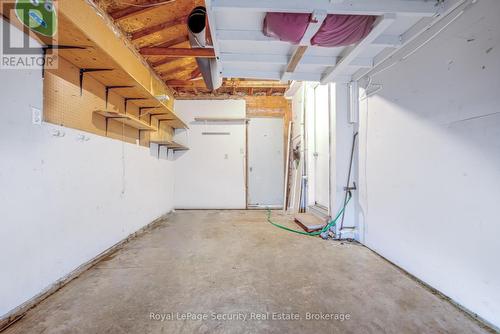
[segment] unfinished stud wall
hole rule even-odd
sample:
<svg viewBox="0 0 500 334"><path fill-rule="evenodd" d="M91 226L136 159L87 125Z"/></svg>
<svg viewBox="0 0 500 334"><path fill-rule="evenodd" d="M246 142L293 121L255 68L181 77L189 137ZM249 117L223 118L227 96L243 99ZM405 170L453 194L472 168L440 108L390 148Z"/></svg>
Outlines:
<svg viewBox="0 0 500 334"><path fill-rule="evenodd" d="M2 229L0 247L1 260L0 291L0 318L14 308L33 297L76 268L155 219L171 210L173 206L173 163L166 159L164 150L159 160L155 150L113 139L48 123L37 125L32 124L31 107L42 108L42 88L41 69L31 70L0 70L0 117L0 213ZM78 104L58 105L67 119L73 113L78 113Z"/></svg>
<svg viewBox="0 0 500 334"><path fill-rule="evenodd" d="M373 77L373 83L382 85L382 89L361 103L360 122L360 145L359 192L364 222L364 243L388 259L493 324L500 327L500 268L498 264L500 225L498 209L500 201L500 23L498 17L500 2L493 0L480 0L439 35L406 60Z"/></svg>

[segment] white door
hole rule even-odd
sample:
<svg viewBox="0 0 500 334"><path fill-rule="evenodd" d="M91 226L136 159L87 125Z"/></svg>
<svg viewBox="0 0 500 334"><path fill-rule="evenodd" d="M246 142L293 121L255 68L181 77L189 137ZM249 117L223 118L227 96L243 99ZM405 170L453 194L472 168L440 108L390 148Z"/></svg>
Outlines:
<svg viewBox="0 0 500 334"><path fill-rule="evenodd" d="M251 118L248 125L248 196L247 201L249 207L282 207L283 199L284 169L284 154L283 147L284 145L283 118Z"/></svg>
<svg viewBox="0 0 500 334"><path fill-rule="evenodd" d="M330 139L329 132L329 100L328 85L318 85L315 89L314 94L315 108L314 113L315 117L314 124L314 147L313 158L314 178L314 201L316 206L324 208L328 211L329 203L329 168L330 170L329 153L330 147L329 143Z"/></svg>

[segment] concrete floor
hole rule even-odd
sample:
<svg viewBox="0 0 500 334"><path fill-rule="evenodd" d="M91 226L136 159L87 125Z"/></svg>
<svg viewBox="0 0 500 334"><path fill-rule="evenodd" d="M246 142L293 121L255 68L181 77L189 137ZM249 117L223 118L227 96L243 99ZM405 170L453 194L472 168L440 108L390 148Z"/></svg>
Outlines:
<svg viewBox="0 0 500 334"><path fill-rule="evenodd" d="M267 223L264 211L180 211L158 227L131 242L112 256L101 262L31 310L25 317L7 329L7 333L247 333L486 333L485 329L446 301L435 295L374 253L360 245L327 241L316 238L296 235L276 228ZM249 318L253 314L267 314L270 319L274 311L292 317L291 313L299 314L300 320L258 320ZM333 314L331 320L306 320L307 312L312 313ZM180 320L176 317L188 316L189 312L207 316L209 320ZM247 316L246 320L212 320L213 316ZM173 320L152 320L152 312L154 317L173 316ZM272 213L278 221L288 220L276 213Z"/></svg>

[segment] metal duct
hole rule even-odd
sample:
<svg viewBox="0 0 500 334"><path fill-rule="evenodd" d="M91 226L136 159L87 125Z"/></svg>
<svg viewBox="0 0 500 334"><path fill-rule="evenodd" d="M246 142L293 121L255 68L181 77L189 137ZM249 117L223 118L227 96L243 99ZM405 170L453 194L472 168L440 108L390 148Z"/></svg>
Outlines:
<svg viewBox="0 0 500 334"><path fill-rule="evenodd" d="M203 48L207 47L206 34L206 25L207 19L206 8L202 6L194 8L188 17L187 25L188 25L189 38L190 44L192 48ZM222 85L222 78L219 74L216 59L200 58L196 58L197 63L206 85L209 90L214 90L218 88Z"/></svg>

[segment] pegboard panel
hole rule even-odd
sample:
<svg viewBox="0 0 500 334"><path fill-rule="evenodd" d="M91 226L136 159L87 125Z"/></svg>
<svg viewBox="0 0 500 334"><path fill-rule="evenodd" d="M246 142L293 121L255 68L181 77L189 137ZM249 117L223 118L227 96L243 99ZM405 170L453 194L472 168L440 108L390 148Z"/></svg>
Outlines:
<svg viewBox="0 0 500 334"><path fill-rule="evenodd" d="M94 113L95 110L106 110L105 97L105 86L88 73L84 75L83 93L80 97L79 76L79 69L60 56L58 69L47 70L44 79L44 119L48 122L100 135L106 137L106 123L105 118ZM108 124L107 136L114 139L121 140L134 144L139 138L139 131L110 118ZM109 92L107 110L125 113L124 97L128 96L126 89L116 89ZM127 113L138 118L139 112L138 102L128 101ZM142 131L140 145L149 146L149 138L152 134ZM163 122L161 130L165 134L157 134L157 136L168 136L174 131ZM145 112L141 120L147 121L148 117ZM153 117L152 122L155 127L155 121Z"/></svg>

